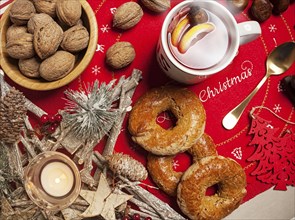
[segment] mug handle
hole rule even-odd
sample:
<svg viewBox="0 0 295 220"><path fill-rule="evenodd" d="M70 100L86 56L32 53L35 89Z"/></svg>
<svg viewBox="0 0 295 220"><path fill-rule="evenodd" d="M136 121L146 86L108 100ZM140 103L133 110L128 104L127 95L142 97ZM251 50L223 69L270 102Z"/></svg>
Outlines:
<svg viewBox="0 0 295 220"><path fill-rule="evenodd" d="M238 24L238 30L240 37L240 45L242 45L254 40L260 36L261 34L261 28L259 23L255 21L247 21L239 23Z"/></svg>

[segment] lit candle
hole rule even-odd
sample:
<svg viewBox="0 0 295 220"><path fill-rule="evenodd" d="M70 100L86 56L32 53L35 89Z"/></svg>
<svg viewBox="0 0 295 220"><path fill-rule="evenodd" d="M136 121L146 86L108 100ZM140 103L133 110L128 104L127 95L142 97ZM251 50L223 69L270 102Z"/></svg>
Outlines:
<svg viewBox="0 0 295 220"><path fill-rule="evenodd" d="M44 166L42 170L41 169L41 174L40 178L41 184L45 192L49 194L51 196L57 197L61 197L66 195L70 192L73 187L74 181L74 175L70 167L64 163L60 162L51 162Z"/></svg>
<svg viewBox="0 0 295 220"><path fill-rule="evenodd" d="M81 179L79 170L74 161L65 155L59 152L51 151L47 151L39 154L30 161L25 170L24 177L24 184L27 194L32 201L38 206L43 209L50 211L57 211L62 210L68 207L76 200L80 193L81 187Z"/></svg>

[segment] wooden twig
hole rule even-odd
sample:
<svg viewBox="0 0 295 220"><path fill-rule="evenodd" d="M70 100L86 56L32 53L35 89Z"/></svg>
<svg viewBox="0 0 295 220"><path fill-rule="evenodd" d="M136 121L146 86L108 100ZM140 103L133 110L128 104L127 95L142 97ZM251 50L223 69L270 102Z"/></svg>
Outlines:
<svg viewBox="0 0 295 220"><path fill-rule="evenodd" d="M35 206L33 202L31 200L27 200L19 199L17 200L13 200L11 204L12 207L19 207L30 206L34 205Z"/></svg>
<svg viewBox="0 0 295 220"><path fill-rule="evenodd" d="M20 141L26 149L27 152L31 158L33 158L38 155L36 153L35 151L31 145L26 141L24 137L20 135Z"/></svg>
<svg viewBox="0 0 295 220"><path fill-rule="evenodd" d="M45 148L47 148L51 151L55 151L59 148L62 141L71 130L72 127L70 126L66 128L61 132L61 133L54 144L52 145L51 143L47 143L50 145Z"/></svg>
<svg viewBox="0 0 295 220"><path fill-rule="evenodd" d="M123 82L126 83L126 91L128 91L132 89L137 86L139 82L142 78L142 71L141 71L137 69L133 69L131 76L127 82ZM119 95L121 92L121 90L115 90L113 94L112 93L112 97L114 97L119 96Z"/></svg>
<svg viewBox="0 0 295 220"><path fill-rule="evenodd" d="M121 115L118 120L116 120L110 132L109 139L108 137L107 142L104 148L103 155L105 156L113 154L114 148L118 137L121 131L122 124L126 115L126 113L132 102L131 99L134 93L135 89L138 84L138 82L141 78L141 71L134 69L132 74L131 77L129 77L127 82L122 85L121 93L120 98L119 108L122 112Z"/></svg>
<svg viewBox="0 0 295 220"><path fill-rule="evenodd" d="M118 178L124 182L128 187L124 188L132 194L137 196L142 202L142 203L138 202L137 203L138 206L144 210L148 210L149 212L153 213L161 219L168 220L172 220L176 219L181 220L186 220L183 217L170 207L170 206L159 199L152 194L141 187L137 185L136 185L124 177L118 174ZM100 162L96 164L99 166L106 163L105 159L100 153L95 151L94 154L97 160L94 160L94 162L98 161ZM142 206L143 202L147 205ZM104 167L99 167L101 168L105 167L103 166ZM149 208L146 207L149 206Z"/></svg>
<svg viewBox="0 0 295 220"><path fill-rule="evenodd" d="M21 157L21 154L19 150L18 143L16 143L11 146L9 146L9 156L11 165L15 171L15 172L22 181L23 181L24 173Z"/></svg>
<svg viewBox="0 0 295 220"><path fill-rule="evenodd" d="M36 116L40 117L45 114L47 114L46 112L31 102L29 99L25 98L25 106L28 110L29 111L35 114ZM4 77L4 73L0 68L0 80L1 96L5 96L3 95L10 90L11 86L7 83L5 82Z"/></svg>
<svg viewBox="0 0 295 220"><path fill-rule="evenodd" d="M77 155L79 159L78 161L78 165L79 163L80 165L84 163L87 159L87 158L91 160L92 162L90 154L92 155L93 148L96 146L97 142L93 140L91 140L87 142L86 143L81 150L80 152L79 150L78 156L76 153L76 157ZM90 157L90 158L88 157L89 155Z"/></svg>

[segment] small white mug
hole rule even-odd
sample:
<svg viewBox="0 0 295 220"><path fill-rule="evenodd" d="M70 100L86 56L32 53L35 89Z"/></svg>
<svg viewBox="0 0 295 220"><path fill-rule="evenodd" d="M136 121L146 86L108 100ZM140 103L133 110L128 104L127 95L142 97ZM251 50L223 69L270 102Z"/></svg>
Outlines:
<svg viewBox="0 0 295 220"><path fill-rule="evenodd" d="M218 2L210 0L187 0L177 5L169 12L164 21L158 43L156 52L157 60L162 70L171 78L181 83L188 84L195 84L200 82L212 75L219 72L228 66L233 60L237 53L239 46L255 39L261 35L261 29L259 23L255 21L249 21L238 23L228 9ZM188 11L193 7L197 7L207 14L208 21L200 24L191 24L191 22L187 22ZM177 34L173 33L174 30Z"/></svg>

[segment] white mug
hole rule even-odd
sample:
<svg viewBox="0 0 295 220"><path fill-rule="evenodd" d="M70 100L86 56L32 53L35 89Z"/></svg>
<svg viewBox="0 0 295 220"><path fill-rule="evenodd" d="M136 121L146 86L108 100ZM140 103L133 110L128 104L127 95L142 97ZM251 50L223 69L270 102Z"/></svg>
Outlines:
<svg viewBox="0 0 295 220"><path fill-rule="evenodd" d="M200 82L212 75L218 73L229 65L233 60L237 53L239 46L255 39L261 34L261 29L259 23L255 21L249 21L238 23L228 9L218 2L210 0L189 0L184 1L177 5L169 12L164 21L158 43L156 52L157 60L162 70L171 78L181 83L188 84L195 84ZM190 9L196 6L208 15L208 21L202 24L191 24L187 22L187 16ZM172 32L178 27L177 34ZM183 32L178 30L185 26Z"/></svg>

